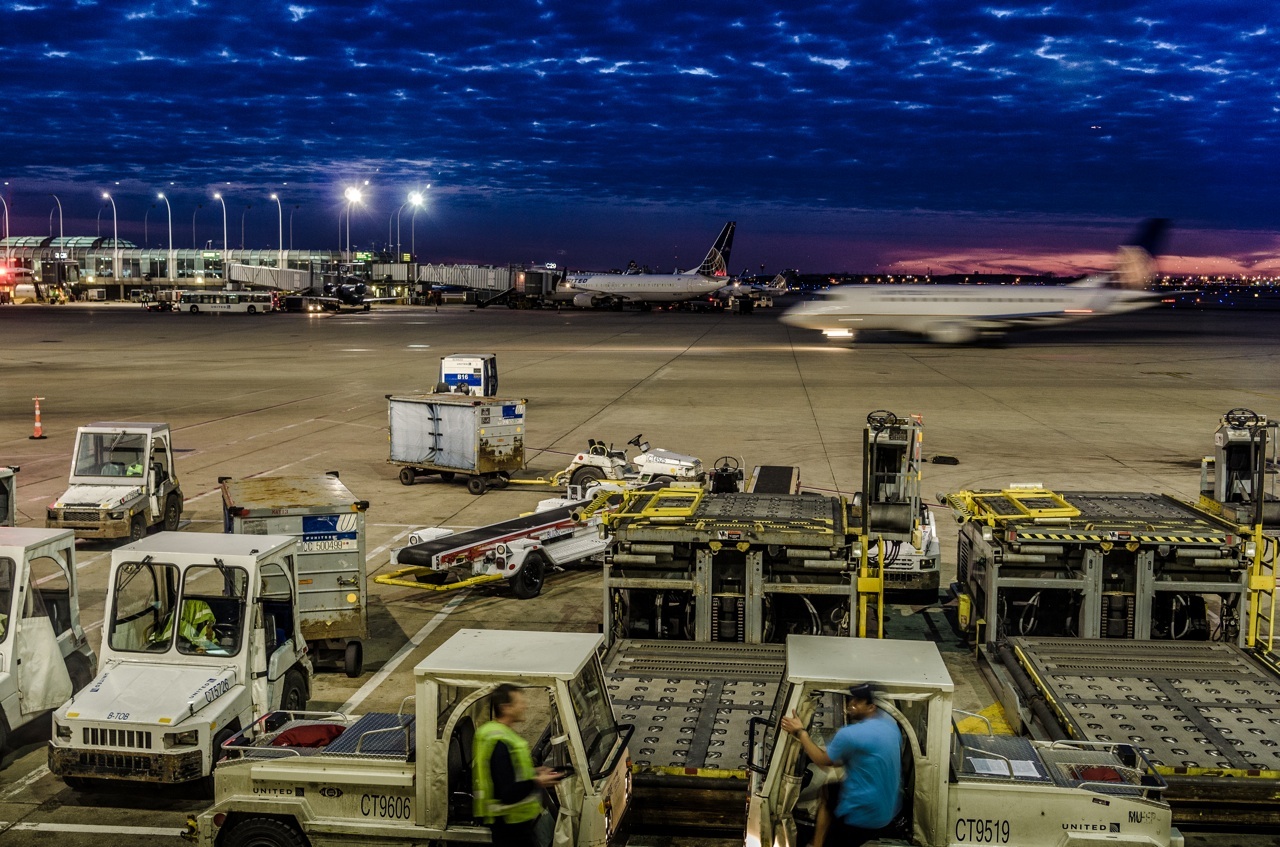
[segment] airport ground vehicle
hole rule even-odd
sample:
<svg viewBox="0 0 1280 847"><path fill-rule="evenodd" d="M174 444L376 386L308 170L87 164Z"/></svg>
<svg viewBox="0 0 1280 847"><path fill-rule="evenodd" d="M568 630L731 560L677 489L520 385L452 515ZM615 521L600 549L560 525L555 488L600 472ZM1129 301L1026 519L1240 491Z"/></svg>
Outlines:
<svg viewBox="0 0 1280 847"><path fill-rule="evenodd" d="M481 496L490 486L505 487L512 474L524 468L525 400L488 398L449 394L389 395L390 463L402 466L398 477L403 485L413 485L419 476L438 475L446 482L459 475L466 476L468 492Z"/></svg>
<svg viewBox="0 0 1280 847"><path fill-rule="evenodd" d="M295 575L296 539L286 536L164 532L113 550L106 601L101 660L96 679L54 714L48 769L73 787L88 787L98 780L162 783L188 783L211 774L222 742L274 709L304 710L311 686L312 670L299 624Z"/></svg>
<svg viewBox="0 0 1280 847"><path fill-rule="evenodd" d="M536 758L566 774L549 795L547 811L555 819L556 843L572 847L609 844L627 811L632 786L626 753L633 728L616 725L598 660L599 634L460 630L416 666L413 713L352 716L284 711L272 714L232 738L225 749L228 755L215 772L215 804L188 823L199 845L271 844L324 846L355 843L410 844L488 841L488 830L473 818L471 787L472 740L475 730L491 718L491 693L499 683L518 682L530 704L528 721L517 729L530 743ZM305 733L317 738L317 746L301 746L297 740Z"/></svg>
<svg viewBox="0 0 1280 847"><path fill-rule="evenodd" d="M168 423L120 422L97 422L78 429L69 478L70 487L47 508L46 527L73 529L79 538L142 538L149 528L158 524L166 531L178 529L183 510L183 499L172 449L170 429Z"/></svg>
<svg viewBox="0 0 1280 847"><path fill-rule="evenodd" d="M6 748L9 733L66 702L68 698L92 681L97 660L80 624L74 535L70 530L0 527L0 716L0 752Z"/></svg>
<svg viewBox="0 0 1280 847"><path fill-rule="evenodd" d="M703 481L704 473L701 461L695 457L662 449L652 449L639 433L626 443L640 452L630 460L625 449L617 450L601 441L589 439L587 451L576 454L567 467L553 476L552 482L559 485L568 484L585 488L594 482L603 480L624 481L631 485L645 485L652 482Z"/></svg>
<svg viewBox="0 0 1280 847"><path fill-rule="evenodd" d="M936 646L923 641L861 641L855 649L836 649L829 638L793 635L787 641L786 667L771 711L751 720L749 804L745 843L749 845L793 845L803 843L796 830L813 820L817 789L826 772L812 767L796 738L779 731L780 716L794 712L810 726L811 735L831 736L843 714L844 691L850 683L870 681L878 685L877 706L897 722L904 738L902 812L887 834L890 841L932 847L963 844L1078 845L1093 843L1154 847L1181 845L1181 834L1171 826L1170 807L1159 796L1164 784L1137 748L1126 743L1035 742L1019 737L960 733L955 729L951 704L953 684Z"/></svg>
<svg viewBox="0 0 1280 847"><path fill-rule="evenodd" d="M183 291L177 308L195 315L202 312L255 314L272 312L277 309L277 295L273 292L261 292L237 290L233 291Z"/></svg>
<svg viewBox="0 0 1280 847"><path fill-rule="evenodd" d="M148 311L165 312L176 311L180 306L185 292L178 289L159 289L150 297L140 302L143 308Z"/></svg>
<svg viewBox="0 0 1280 847"><path fill-rule="evenodd" d="M295 572L298 583L298 614L300 627L315 662L337 662L349 677L359 677L363 669L363 640L368 638L365 538L365 514L369 502L357 499L339 479L337 471L310 477L254 477L238 480L221 477L225 531L250 535L287 535L299 539Z"/></svg>
<svg viewBox="0 0 1280 847"><path fill-rule="evenodd" d="M399 569L374 577L377 583L435 590L452 590L502 580L508 581L515 596L527 600L539 595L549 569L566 567L603 555L611 539L602 533L600 511L614 495L605 492L587 499L554 498L542 501L535 512L502 522L457 533L446 530L421 530L410 536L411 545L391 550L391 563Z"/></svg>
<svg viewBox="0 0 1280 847"><path fill-rule="evenodd" d="M5 466L0 468L0 526L16 526L16 475L21 468Z"/></svg>
<svg viewBox="0 0 1280 847"><path fill-rule="evenodd" d="M1202 459L1199 507L1241 525L1258 526L1270 529L1280 528L1280 498L1277 494L1277 479L1280 474L1280 422L1244 408L1235 408L1223 415L1214 436L1214 455Z"/></svg>
<svg viewBox="0 0 1280 847"><path fill-rule="evenodd" d="M452 354L441 358L439 378L435 390L439 392L453 392L487 397L497 395L498 377L495 353L485 354Z"/></svg>
<svg viewBox="0 0 1280 847"><path fill-rule="evenodd" d="M960 523L958 560L959 621L977 646L979 665L1013 725L1038 738L1107 741L1123 738L1139 747L1170 786L1166 794L1177 822L1273 824L1280 819L1280 747L1275 740L1274 704L1280 700L1280 666L1275 649L1277 539L1259 523L1250 528L1237 520L1244 515L1262 519L1267 501L1254 501L1266 449L1265 426L1246 426L1232 411L1215 436L1220 488L1209 487L1195 505L1165 495L1137 492L1058 492L1036 485L953 493L945 497Z"/></svg>

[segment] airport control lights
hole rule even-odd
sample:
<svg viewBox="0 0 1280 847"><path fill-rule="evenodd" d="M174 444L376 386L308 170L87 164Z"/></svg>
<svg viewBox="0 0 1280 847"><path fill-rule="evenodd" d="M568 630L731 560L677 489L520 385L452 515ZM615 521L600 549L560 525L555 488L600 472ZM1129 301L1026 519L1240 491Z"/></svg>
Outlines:
<svg viewBox="0 0 1280 847"><path fill-rule="evenodd" d="M158 198L166 203L168 222L168 232L169 238L168 242L167 271L167 278L172 282L174 278L174 268L173 239L171 206L169 201L164 193L158 193Z"/></svg>

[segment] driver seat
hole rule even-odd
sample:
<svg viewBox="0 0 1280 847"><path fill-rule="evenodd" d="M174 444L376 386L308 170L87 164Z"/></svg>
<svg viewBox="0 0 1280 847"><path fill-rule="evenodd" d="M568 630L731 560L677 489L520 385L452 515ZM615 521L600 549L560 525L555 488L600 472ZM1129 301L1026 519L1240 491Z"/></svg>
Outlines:
<svg viewBox="0 0 1280 847"><path fill-rule="evenodd" d="M470 717L463 717L455 727L449 742L447 762L448 818L448 824L466 824L475 822L473 804L472 775L473 744L475 732L474 723Z"/></svg>

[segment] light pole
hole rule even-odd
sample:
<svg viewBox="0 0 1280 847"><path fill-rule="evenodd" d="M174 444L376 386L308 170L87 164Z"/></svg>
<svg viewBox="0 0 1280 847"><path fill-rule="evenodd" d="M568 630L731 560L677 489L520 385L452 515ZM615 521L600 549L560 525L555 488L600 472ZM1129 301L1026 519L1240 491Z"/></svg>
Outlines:
<svg viewBox="0 0 1280 847"><path fill-rule="evenodd" d="M220 202L222 207L223 227L224 238L222 256L222 270L224 282L227 278L227 229L226 206L225 201L220 193L215 193L214 196Z"/></svg>
<svg viewBox="0 0 1280 847"><path fill-rule="evenodd" d="M120 254L118 240L118 219L116 205L113 199L109 193L104 192L102 196L104 200L110 201L113 211L113 279L119 282L120 278ZM121 290L123 294L123 286Z"/></svg>
<svg viewBox="0 0 1280 847"><path fill-rule="evenodd" d="M11 267L12 261L12 249L9 240L9 217L8 204L0 194L0 204L3 204L3 211L4 233L6 259L5 268Z"/></svg>
<svg viewBox="0 0 1280 847"><path fill-rule="evenodd" d="M245 248L245 216L247 211L251 209L251 205L247 204L242 212L241 229L241 237L240 248L243 252Z"/></svg>
<svg viewBox="0 0 1280 847"><path fill-rule="evenodd" d="M200 208L203 208L203 204L197 204L196 208L193 212L192 226L193 232L193 242L192 240L193 250L198 249L198 245L196 231L196 216Z"/></svg>
<svg viewBox="0 0 1280 847"><path fill-rule="evenodd" d="M166 203L168 222L168 243L167 266L167 277L171 283L174 279L174 266L172 218L171 205L164 193L159 193L157 198L162 200Z"/></svg>
<svg viewBox="0 0 1280 847"><path fill-rule="evenodd" d="M414 209L411 218L411 259L416 263L416 214L425 201L424 195L420 192L414 191L409 196L409 202L413 205Z"/></svg>
<svg viewBox="0 0 1280 847"><path fill-rule="evenodd" d="M362 199L362 194L360 190L354 187L350 187L345 190L344 195L347 200L346 213L347 222L346 225L346 263L351 264L350 231L350 226L351 208L353 204L359 204Z"/></svg>
<svg viewBox="0 0 1280 847"><path fill-rule="evenodd" d="M278 210L278 246L280 254L277 266L279 270L284 268L283 224L283 215L281 202L277 194L273 193L269 197L276 202Z"/></svg>
<svg viewBox="0 0 1280 847"><path fill-rule="evenodd" d="M63 221L63 212L60 201L56 194L49 195L54 198L57 205L59 217L59 231L60 247L63 238L64 240Z"/></svg>
<svg viewBox="0 0 1280 847"><path fill-rule="evenodd" d="M153 202L144 214L144 240L143 249L149 249L149 232L148 228L149 214L150 209L157 207Z"/></svg>
<svg viewBox="0 0 1280 847"><path fill-rule="evenodd" d="M293 251L293 217L294 213L299 207L298 205L294 205L291 209L290 220L290 233L289 250Z"/></svg>

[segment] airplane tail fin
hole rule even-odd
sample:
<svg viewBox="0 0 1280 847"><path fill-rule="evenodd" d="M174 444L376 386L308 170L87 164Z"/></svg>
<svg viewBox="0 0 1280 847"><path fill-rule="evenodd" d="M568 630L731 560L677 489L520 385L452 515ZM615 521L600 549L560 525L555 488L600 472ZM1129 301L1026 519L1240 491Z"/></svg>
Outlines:
<svg viewBox="0 0 1280 847"><path fill-rule="evenodd" d="M778 273L775 277L765 288L768 293L772 295L787 293L788 288L788 281L785 273Z"/></svg>
<svg viewBox="0 0 1280 847"><path fill-rule="evenodd" d="M1088 277L1072 285L1079 287L1103 287L1144 288L1150 281L1156 272L1156 260L1171 222L1164 218L1154 218L1143 221L1132 238L1118 248L1113 268L1110 272Z"/></svg>
<svg viewBox="0 0 1280 847"><path fill-rule="evenodd" d="M736 229L736 222L731 221L726 224L702 263L696 272L705 276L728 277L728 266L734 233Z"/></svg>

